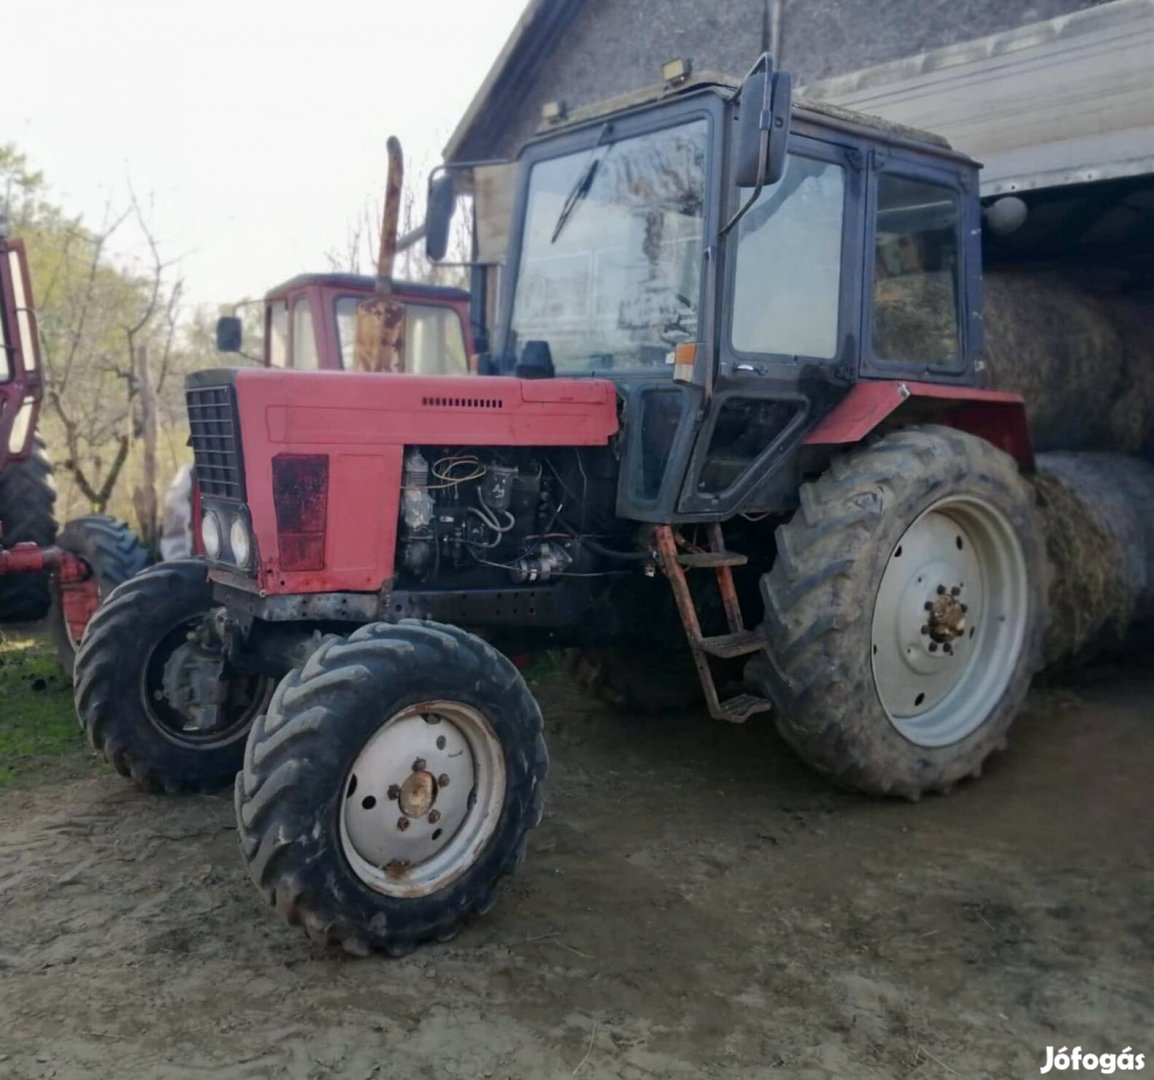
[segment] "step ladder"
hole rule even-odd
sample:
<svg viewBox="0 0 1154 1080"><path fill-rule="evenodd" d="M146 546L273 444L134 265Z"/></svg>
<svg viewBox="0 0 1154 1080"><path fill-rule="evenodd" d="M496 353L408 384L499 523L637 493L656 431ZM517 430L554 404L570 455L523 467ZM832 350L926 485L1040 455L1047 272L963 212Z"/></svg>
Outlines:
<svg viewBox="0 0 1154 1080"><path fill-rule="evenodd" d="M660 564L671 585L711 716L734 723L742 723L754 714L770 711L771 702L755 694L743 693L724 700L720 700L709 658L730 659L755 653L765 648L765 640L760 631L745 628L732 574L732 567L746 565L747 556L726 550L720 524L706 525L709 545L706 551L687 550L669 525L656 526L655 538ZM685 571L693 569L712 569L715 573L729 630L728 634L708 636L703 634Z"/></svg>

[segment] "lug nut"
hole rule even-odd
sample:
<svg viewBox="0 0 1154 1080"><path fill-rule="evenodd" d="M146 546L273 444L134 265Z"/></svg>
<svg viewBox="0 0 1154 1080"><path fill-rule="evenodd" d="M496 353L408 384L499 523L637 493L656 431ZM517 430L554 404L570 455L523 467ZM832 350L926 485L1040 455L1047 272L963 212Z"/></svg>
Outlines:
<svg viewBox="0 0 1154 1080"><path fill-rule="evenodd" d="M411 823L409 818L403 816L397 820L397 829L403 832L409 828Z"/></svg>
<svg viewBox="0 0 1154 1080"><path fill-rule="evenodd" d="M943 644L943 651L947 654L952 655L953 651L952 646L948 643Z"/></svg>
<svg viewBox="0 0 1154 1080"><path fill-rule="evenodd" d="M450 783L450 775L442 773L437 779L438 787L447 787Z"/></svg>
<svg viewBox="0 0 1154 1080"><path fill-rule="evenodd" d="M937 651L938 647L937 643L931 641L928 647L929 652L934 653Z"/></svg>
<svg viewBox="0 0 1154 1080"><path fill-rule="evenodd" d="M927 611L932 611L934 604L930 601L926 601L923 608Z"/></svg>
<svg viewBox="0 0 1154 1080"><path fill-rule="evenodd" d="M425 770L426 766L426 761L422 758L417 758L412 765L412 772L420 772Z"/></svg>
<svg viewBox="0 0 1154 1080"><path fill-rule="evenodd" d="M939 585L936 590L939 595L945 595L947 591L945 585Z"/></svg>
<svg viewBox="0 0 1154 1080"><path fill-rule="evenodd" d="M968 611L968 606L962 602L959 606L961 613L964 614Z"/></svg>
<svg viewBox="0 0 1154 1080"><path fill-rule="evenodd" d="M440 811L433 809L427 814L427 819L430 824L434 824L440 820L441 815Z"/></svg>
<svg viewBox="0 0 1154 1080"><path fill-rule="evenodd" d="M927 625L923 625L920 630L921 635L930 635L930 627Z"/></svg>
<svg viewBox="0 0 1154 1080"><path fill-rule="evenodd" d="M389 800L395 801L399 799L401 791L399 785L393 784L387 788L387 796Z"/></svg>
<svg viewBox="0 0 1154 1080"><path fill-rule="evenodd" d="M960 594L961 588L957 586L951 588L950 593L951 596L956 597Z"/></svg>

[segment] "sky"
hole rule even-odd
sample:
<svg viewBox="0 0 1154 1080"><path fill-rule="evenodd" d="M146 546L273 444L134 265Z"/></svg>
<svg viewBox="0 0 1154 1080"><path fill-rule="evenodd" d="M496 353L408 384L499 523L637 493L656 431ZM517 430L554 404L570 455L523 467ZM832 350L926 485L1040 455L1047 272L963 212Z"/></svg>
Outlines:
<svg viewBox="0 0 1154 1080"><path fill-rule="evenodd" d="M14 142L46 176L53 199L97 228L136 191L165 258L175 259L189 302L214 306L256 296L296 273L329 269L324 254L343 247L352 221L384 190L386 136L399 135L409 163L433 164L523 10L526 0L340 0L330 4L275 0L38 0L4 5L0 102L0 143ZM126 263L143 257L143 238L125 227L114 249ZM425 188L413 169L405 183Z"/></svg>

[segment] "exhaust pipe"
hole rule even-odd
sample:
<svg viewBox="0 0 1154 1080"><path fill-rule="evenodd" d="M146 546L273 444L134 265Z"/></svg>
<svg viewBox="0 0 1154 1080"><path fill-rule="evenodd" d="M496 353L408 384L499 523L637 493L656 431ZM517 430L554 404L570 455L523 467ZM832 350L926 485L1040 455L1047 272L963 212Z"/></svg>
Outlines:
<svg viewBox="0 0 1154 1080"><path fill-rule="evenodd" d="M356 317L355 370L369 372L400 372L404 370L404 348L405 306L394 298L393 276L398 246L398 235L404 166L401 144L396 137L390 136L387 142L388 170L377 265L376 282L373 297L358 304Z"/></svg>

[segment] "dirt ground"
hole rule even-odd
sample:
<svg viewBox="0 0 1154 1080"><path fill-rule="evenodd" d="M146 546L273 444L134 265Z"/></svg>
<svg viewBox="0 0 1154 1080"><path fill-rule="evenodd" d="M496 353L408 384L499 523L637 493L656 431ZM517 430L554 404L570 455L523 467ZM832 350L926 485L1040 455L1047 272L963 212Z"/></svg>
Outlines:
<svg viewBox="0 0 1154 1080"><path fill-rule="evenodd" d="M141 795L77 749L0 792L0 1077L586 1078L745 1077L1036 1077L1047 1045L1154 1054L1154 674L1104 670L1074 687L1036 691L1010 746L979 782L917 805L870 801L832 791L795 761L765 722L734 728L695 716L622 717L588 701L556 674L539 677L553 759L548 808L522 873L507 886L495 910L448 945L425 947L405 960L349 958L319 949L264 908L239 863L228 796L165 800Z"/></svg>

